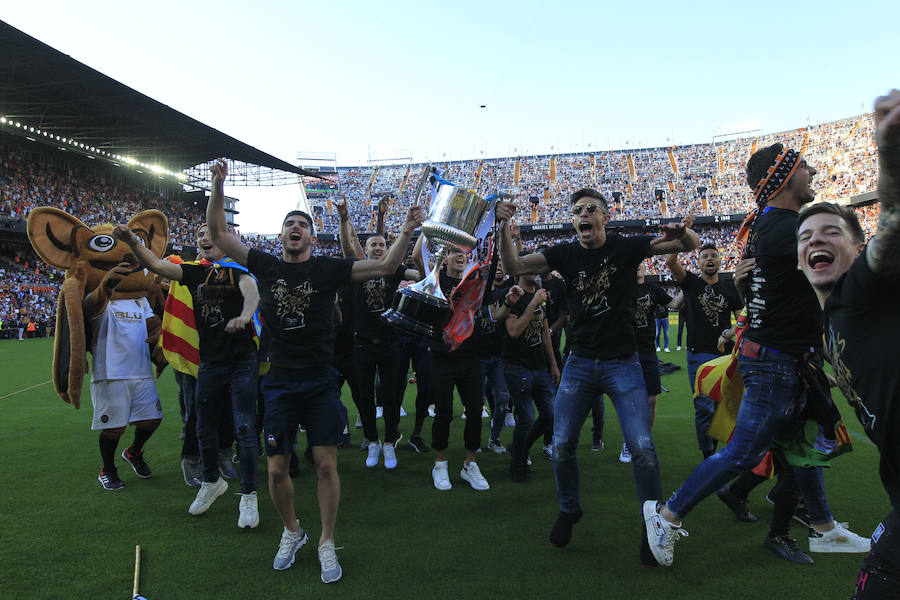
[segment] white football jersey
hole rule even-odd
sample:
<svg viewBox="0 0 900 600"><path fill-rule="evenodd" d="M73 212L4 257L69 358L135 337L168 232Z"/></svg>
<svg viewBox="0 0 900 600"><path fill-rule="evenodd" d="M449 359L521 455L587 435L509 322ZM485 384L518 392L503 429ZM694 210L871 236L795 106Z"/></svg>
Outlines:
<svg viewBox="0 0 900 600"><path fill-rule="evenodd" d="M105 312L94 318L91 323L92 338L91 351L93 356L92 381L112 379L136 379L153 377L149 346L146 342L147 336L146 319L154 315L146 298L111 300L108 304Z"/></svg>

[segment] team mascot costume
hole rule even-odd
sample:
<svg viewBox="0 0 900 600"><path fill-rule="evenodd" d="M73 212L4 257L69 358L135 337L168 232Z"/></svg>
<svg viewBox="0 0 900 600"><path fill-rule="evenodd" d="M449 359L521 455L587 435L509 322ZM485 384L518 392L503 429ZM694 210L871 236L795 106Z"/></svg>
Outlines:
<svg viewBox="0 0 900 600"><path fill-rule="evenodd" d="M39 207L30 213L27 224L28 237L36 253L47 263L66 272L58 300L52 370L53 387L63 400L76 408L80 408L83 380L88 368L86 354L92 352L91 398L94 409L92 429L100 431L100 450L104 468L97 479L106 490L124 488L115 468L115 453L118 442L127 425L135 424L135 440L121 454L140 478L150 478L151 472L143 458L143 446L161 422L162 412L153 377L152 362L157 364L157 376L165 365L165 360L157 344L160 334L164 295L155 275L141 266L127 245L112 236L114 225L106 224L90 228L72 215L53 207ZM168 235L167 217L158 210L146 210L134 216L127 224L158 257L165 253Z"/></svg>

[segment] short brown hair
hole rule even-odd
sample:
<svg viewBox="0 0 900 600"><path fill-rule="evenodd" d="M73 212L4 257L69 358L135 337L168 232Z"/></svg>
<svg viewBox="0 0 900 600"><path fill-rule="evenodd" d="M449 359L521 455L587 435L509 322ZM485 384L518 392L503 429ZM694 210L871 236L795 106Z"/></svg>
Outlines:
<svg viewBox="0 0 900 600"><path fill-rule="evenodd" d="M855 243L865 243L865 235L854 209L850 207L827 202L819 203L808 205L800 211L797 221L796 230L798 232L803 222L810 217L817 214L833 214L838 216L846 223L850 230L851 235Z"/></svg>

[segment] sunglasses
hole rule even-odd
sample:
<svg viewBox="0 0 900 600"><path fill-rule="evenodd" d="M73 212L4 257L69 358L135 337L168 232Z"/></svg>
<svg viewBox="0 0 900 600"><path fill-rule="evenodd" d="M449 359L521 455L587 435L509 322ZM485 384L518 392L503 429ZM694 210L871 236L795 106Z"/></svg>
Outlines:
<svg viewBox="0 0 900 600"><path fill-rule="evenodd" d="M586 209L589 214L593 214L600 210L599 206L595 204L586 204L582 205L575 205L572 209L572 213L575 217L579 215Z"/></svg>

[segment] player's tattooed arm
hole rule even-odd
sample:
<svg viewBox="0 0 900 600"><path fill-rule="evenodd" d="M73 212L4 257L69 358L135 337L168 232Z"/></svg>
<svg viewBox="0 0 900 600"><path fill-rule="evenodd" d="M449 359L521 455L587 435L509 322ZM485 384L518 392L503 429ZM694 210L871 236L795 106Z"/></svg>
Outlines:
<svg viewBox="0 0 900 600"><path fill-rule="evenodd" d="M880 208L877 235L867 246L867 261L872 271L884 275L895 276L900 275L900 90L892 90L888 95L878 98L875 103L875 139L878 149L880 171L878 185L878 193Z"/></svg>

